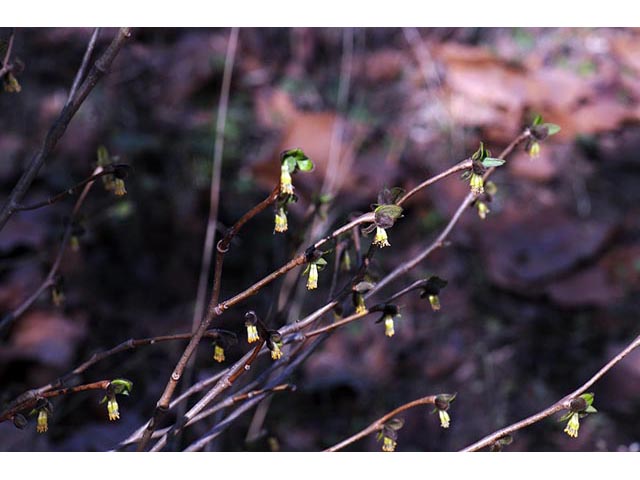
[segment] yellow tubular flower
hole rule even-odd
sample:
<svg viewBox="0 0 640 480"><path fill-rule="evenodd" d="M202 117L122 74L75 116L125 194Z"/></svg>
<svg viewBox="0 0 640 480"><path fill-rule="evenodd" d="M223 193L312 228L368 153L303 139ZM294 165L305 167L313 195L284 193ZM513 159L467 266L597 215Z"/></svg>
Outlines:
<svg viewBox="0 0 640 480"><path fill-rule="evenodd" d="M273 345L273 349L271 351L271 357L273 360L277 360L281 358L283 354L280 348L277 344L274 343Z"/></svg>
<svg viewBox="0 0 640 480"><path fill-rule="evenodd" d="M566 433L571 437L576 438L578 437L579 423L579 414L576 412L571 415L564 431Z"/></svg>
<svg viewBox="0 0 640 480"><path fill-rule="evenodd" d="M450 417L447 411L443 410L438 410L440 420L442 429L443 428L449 428L450 424Z"/></svg>
<svg viewBox="0 0 640 480"><path fill-rule="evenodd" d="M318 269L316 264L315 263L311 263L310 265L307 283L306 286L308 290L316 289L318 284Z"/></svg>
<svg viewBox="0 0 640 480"><path fill-rule="evenodd" d="M356 314L363 314L367 311L363 295L358 293L356 303L356 311L355 309Z"/></svg>
<svg viewBox="0 0 640 480"><path fill-rule="evenodd" d="M490 211L486 203L482 202L478 202L477 205L478 214L481 219L484 220Z"/></svg>
<svg viewBox="0 0 640 480"><path fill-rule="evenodd" d="M275 215L275 223L274 232L281 233L287 231L288 227L288 222L286 214L281 207Z"/></svg>
<svg viewBox="0 0 640 480"><path fill-rule="evenodd" d="M257 327L254 325L246 325L247 331L247 339L248 343L253 343L259 340L259 337Z"/></svg>
<svg viewBox="0 0 640 480"><path fill-rule="evenodd" d="M43 409L38 412L36 431L39 433L43 433L48 431L48 413Z"/></svg>
<svg viewBox="0 0 640 480"><path fill-rule="evenodd" d="M470 182L471 192L476 195L481 195L484 191L484 183L482 175L477 174L473 172L470 177Z"/></svg>
<svg viewBox="0 0 640 480"><path fill-rule="evenodd" d="M437 311L440 310L441 306L439 298L437 295L429 295L428 298L433 311Z"/></svg>
<svg viewBox="0 0 640 480"><path fill-rule="evenodd" d="M221 346L216 344L214 347L214 357L213 357L215 361L220 363L224 361L225 359L225 354L224 350Z"/></svg>
<svg viewBox="0 0 640 480"><path fill-rule="evenodd" d="M391 337L395 334L394 325L394 321L392 316L388 315L389 316L386 316L384 320L385 326L385 334L387 337Z"/></svg>
<svg viewBox="0 0 640 480"><path fill-rule="evenodd" d="M124 180L117 178L116 178L113 183L113 190L115 195L118 196L122 196L126 195L127 192L125 186Z"/></svg>
<svg viewBox="0 0 640 480"><path fill-rule="evenodd" d="M390 246L390 243L388 241L387 233L386 233L385 229L384 229L380 227L376 227L376 232L373 243L374 245L378 245L381 248L388 246Z"/></svg>
<svg viewBox="0 0 640 480"><path fill-rule="evenodd" d="M531 158L535 158L539 157L540 153L540 144L537 142L533 142L530 147L529 152L529 154Z"/></svg>
<svg viewBox="0 0 640 480"><path fill-rule="evenodd" d="M120 419L119 408L116 398L114 397L109 399L107 403L108 417L110 421L114 421Z"/></svg>
<svg viewBox="0 0 640 480"><path fill-rule="evenodd" d="M383 440L382 451L387 452L394 452L397 445L397 442L393 440L394 439L385 436Z"/></svg>
<svg viewBox="0 0 640 480"><path fill-rule="evenodd" d="M280 186L280 190L281 194L294 194L293 190L292 179L290 174L286 163L283 163L281 169Z"/></svg>

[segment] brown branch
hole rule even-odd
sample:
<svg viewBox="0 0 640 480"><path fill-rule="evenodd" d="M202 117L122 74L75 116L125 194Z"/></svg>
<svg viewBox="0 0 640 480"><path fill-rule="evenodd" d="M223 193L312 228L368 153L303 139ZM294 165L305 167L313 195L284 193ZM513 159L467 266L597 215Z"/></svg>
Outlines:
<svg viewBox="0 0 640 480"><path fill-rule="evenodd" d="M122 164L115 164L111 165L105 166L103 171L98 173L93 174L80 182L58 194L48 198L48 199L27 205L20 205L16 206L15 211L24 211L33 210L51 205L67 197L75 194L79 188L101 177L107 175L112 175L120 168L128 167L128 165Z"/></svg>
<svg viewBox="0 0 640 480"><path fill-rule="evenodd" d="M407 410L418 406L435 404L436 395L432 395L417 399L401 406L393 410L380 418L361 431L341 442L325 450L325 452L334 452L340 450L362 438L383 428L385 423L393 418L397 415Z"/></svg>
<svg viewBox="0 0 640 480"><path fill-rule="evenodd" d="M11 216L15 213L18 206L22 201L31 184L64 133L73 117L89 94L98 82L108 71L113 61L130 35L130 28L120 28L114 39L104 53L95 63L78 89L72 100L65 106L48 132L39 150L34 156L25 171L0 210L0 230L2 230Z"/></svg>
<svg viewBox="0 0 640 480"><path fill-rule="evenodd" d="M108 350L94 353L90 358L71 371L45 386L30 390L22 394L9 404L8 408L0 414L0 418L7 420L6 411L14 408L24 400L36 396L45 396L46 392L60 388L74 377L83 373L93 365L109 357L122 352L135 349L142 346L153 345L157 343L180 340L187 340L191 338L191 333L176 334L137 339L129 339ZM236 336L231 332L220 330L208 330L203 337L207 338L219 338L223 335L232 336ZM188 393L191 394L196 392L194 390ZM182 400L182 398L176 400Z"/></svg>
<svg viewBox="0 0 640 480"><path fill-rule="evenodd" d="M20 412L34 407L40 398L51 398L68 394L91 390L105 390L111 382L111 380L104 380L96 382L72 387L62 388L45 392L38 394L25 395L21 396L22 400L8 409L0 415L0 423L13 418L13 416Z"/></svg>
<svg viewBox="0 0 640 480"><path fill-rule="evenodd" d="M238 27L232 27L230 33L225 60L223 76L217 113L214 148L210 186L209 212L202 254L201 268L199 276L195 305L192 320L192 331L195 332L204 315L208 281L210 276L210 271L217 226L220 197L221 174L224 140L224 134L226 122L231 82L239 31ZM187 379L186 383L190 383L193 376L194 361L192 357L188 363L183 376ZM176 413L179 419L184 413L186 406L182 405ZM214 282L219 283L222 278L216 278Z"/></svg>
<svg viewBox="0 0 640 480"><path fill-rule="evenodd" d="M167 410L176 387L192 354L197 346L199 339L214 318L220 315L227 309L257 293L260 289L299 265L306 263L306 257L304 253L298 255L286 264L230 299L218 304L223 259L228 250L230 241L238 230L250 219L277 199L280 189L279 184L266 199L244 215L227 233L223 239L218 243L214 281L213 294L205 317L175 367L162 395L158 401L152 417L148 424L138 448L139 452L145 449L159 420ZM315 243L313 247L318 248L327 242L363 223L371 223L375 218L374 212L369 212L352 221ZM521 142L528 138L529 134L527 130L507 147L501 156L507 155ZM467 204L463 202L454 219L439 238L441 242L453 227ZM291 326L290 331L298 330L312 322L308 316L303 325L299 322ZM325 312L337 305L337 300L320 309ZM411 195L433 183L427 181L418 189L412 190ZM388 281L405 272L400 272L391 277ZM461 168L460 164L453 167L454 171ZM439 174L438 179L445 178ZM449 169L449 174L454 172ZM379 288L379 283L374 290ZM406 271L414 267L410 266ZM320 314L313 318L319 318ZM373 293L372 290L367 296Z"/></svg>
<svg viewBox="0 0 640 480"><path fill-rule="evenodd" d="M396 268L377 283L374 288L367 293L365 298L368 298L399 276L405 274L421 262L435 250L444 245L446 239L465 211L477 197L474 193L470 192L463 200L447 225L437 238L416 256L410 260L403 263ZM529 138L531 132L527 129L510 143L502 152L498 158L503 159L507 157L516 147ZM495 171L495 167L487 170L484 176L485 180ZM459 165L465 164L463 162Z"/></svg>
<svg viewBox="0 0 640 480"><path fill-rule="evenodd" d="M454 166L445 171L426 180L405 194L396 202L398 205L402 205L406 201L421 190L434 183L450 175L462 171L467 170L472 167L472 162L470 159L466 159Z"/></svg>
<svg viewBox="0 0 640 480"><path fill-rule="evenodd" d="M189 421L192 415L202 410L209 402L223 391L232 386L236 379L245 372L248 371L260 352L265 342L264 340L260 340L254 349L243 356L238 362L228 369L224 376L218 380L214 387L187 412L164 436L168 437L170 433L177 434L181 431L185 423ZM146 436L148 435L147 443L151 438L153 431L149 429L149 424L143 433L142 438L138 447L138 451L143 450L139 447L144 444Z"/></svg>
<svg viewBox="0 0 640 480"><path fill-rule="evenodd" d="M295 391L295 385L284 383L271 388L258 389L232 396L205 410L190 419L185 423L183 427L187 427L206 418L223 409L231 407L240 402L254 399L258 397L262 398L270 394L283 391ZM171 427L158 431L156 437L162 437L153 447L150 451L159 451L164 448L168 440L167 435L171 432Z"/></svg>
<svg viewBox="0 0 640 480"><path fill-rule="evenodd" d="M6 52L3 61L2 66L0 69L0 79L1 79L14 68L9 62L13 47L14 40L15 34L15 29L12 29L10 34Z"/></svg>
<svg viewBox="0 0 640 480"><path fill-rule="evenodd" d="M100 32L100 27L94 28L94 30L88 44L84 55L81 64L80 68L77 73L72 84L66 104L68 105L72 100L79 86L81 81L84 76Z"/></svg>
<svg viewBox="0 0 640 480"><path fill-rule="evenodd" d="M64 232L60 247L53 264L44 280L34 293L15 309L4 317L0 323L0 334L4 331L32 305L46 289L55 284L55 279L73 230L74 221L92 186L97 177L102 171L103 167L97 167L94 171L94 173L86 183L83 190L75 204Z"/></svg>
<svg viewBox="0 0 640 480"><path fill-rule="evenodd" d="M584 384L555 403L547 408L522 420L486 436L475 443L461 450L466 452L471 451L476 451L489 446L493 444L500 439L517 431L540 421L558 412L569 408L571 400L586 392L588 389L632 351L636 348L640 346L640 336L638 336L632 342L613 358Z"/></svg>

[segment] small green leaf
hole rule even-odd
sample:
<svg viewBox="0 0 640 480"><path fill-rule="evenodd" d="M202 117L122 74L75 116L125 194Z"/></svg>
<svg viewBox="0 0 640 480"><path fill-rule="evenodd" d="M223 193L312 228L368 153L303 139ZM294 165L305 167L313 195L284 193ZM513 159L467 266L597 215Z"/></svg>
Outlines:
<svg viewBox="0 0 640 480"><path fill-rule="evenodd" d="M377 207L374 211L376 215L385 215L390 217L395 220L401 216L403 210L401 206L395 205L390 204L388 205L381 205Z"/></svg>
<svg viewBox="0 0 640 480"><path fill-rule="evenodd" d="M542 116L538 114L539 115L536 115L532 123L533 126L537 126L541 124L542 124Z"/></svg>
<svg viewBox="0 0 640 480"><path fill-rule="evenodd" d="M485 156L485 151L483 142L480 142L480 145L478 149L472 156L472 160L482 160Z"/></svg>
<svg viewBox="0 0 640 480"><path fill-rule="evenodd" d="M306 172L313 170L314 166L313 162L310 159L306 158L305 159L297 161L297 165L300 170Z"/></svg>
<svg viewBox="0 0 640 480"><path fill-rule="evenodd" d="M296 158L292 156L288 156L287 158L286 156L283 162L286 166L290 174L294 172L297 164Z"/></svg>
<svg viewBox="0 0 640 480"><path fill-rule="evenodd" d="M131 390L133 386L133 382L126 379L115 379L110 382L109 386L112 390L116 394L128 395Z"/></svg>
<svg viewBox="0 0 640 480"><path fill-rule="evenodd" d="M590 393L585 393L579 396L587 403L588 406L592 405L592 404L594 400L594 393L588 392Z"/></svg>
<svg viewBox="0 0 640 480"><path fill-rule="evenodd" d="M504 164L505 162L506 161L498 158L487 157L482 160L482 165L487 168L494 167L498 167Z"/></svg>
<svg viewBox="0 0 640 480"><path fill-rule="evenodd" d="M325 259L321 258L314 262L312 262L319 266L323 266L327 265L327 261Z"/></svg>
<svg viewBox="0 0 640 480"><path fill-rule="evenodd" d="M551 123L546 123L541 126L545 127L549 136L556 134L562 129L559 125Z"/></svg>
<svg viewBox="0 0 640 480"><path fill-rule="evenodd" d="M596 410L593 406L589 405L585 410L586 413L597 413L597 408Z"/></svg>

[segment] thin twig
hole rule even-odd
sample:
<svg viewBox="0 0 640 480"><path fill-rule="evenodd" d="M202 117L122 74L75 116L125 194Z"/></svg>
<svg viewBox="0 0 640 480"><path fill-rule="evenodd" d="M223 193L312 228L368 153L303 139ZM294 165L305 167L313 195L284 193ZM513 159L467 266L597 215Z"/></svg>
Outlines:
<svg viewBox="0 0 640 480"><path fill-rule="evenodd" d="M306 257L304 253L298 255L281 267L233 297L220 303L216 303L220 293L220 282L215 280L221 278L223 260L232 238L245 223L274 202L280 193L278 184L269 197L245 214L227 233L218 243L214 280L213 294L205 317L175 367L162 395L158 401L152 417L149 422L138 448L139 451L145 449L159 420L167 410L178 382L181 378L187 363L195 350L202 335L215 317L219 316L226 310L256 293L265 286L294 268L306 263ZM352 221L315 243L312 247L317 248L341 234L363 223L370 223L375 220L374 212L369 212ZM439 238L443 239L454 226L467 204L463 202L457 214ZM528 137L528 131L515 140L501 155L505 157L515 146ZM334 307L338 302L332 302L315 313L315 318ZM371 245L368 254L365 258L360 270L368 264L370 255L373 250ZM291 331L299 329L302 322L288 326ZM391 278L385 277L389 281L404 272L399 272L395 269ZM305 319L304 326L312 322L310 316ZM347 291L345 287L341 296ZM374 289L379 289L380 283Z"/></svg>
<svg viewBox="0 0 640 480"><path fill-rule="evenodd" d="M118 168L128 167L128 165L122 164L114 164L103 167L103 172L92 175L71 187L45 200L33 203L34 204L16 206L15 211L26 211L38 209L47 206L49 206L63 199L76 193L79 188L105 175L112 175L116 172Z"/></svg>
<svg viewBox="0 0 640 480"><path fill-rule="evenodd" d="M94 171L91 179L86 183L82 192L76 202L73 209L69 220L66 226L61 244L53 264L44 280L34 293L15 309L4 317L0 323L0 335L4 331L32 305L46 289L55 284L55 279L67 246L72 234L74 221L76 218L81 207L84 202L89 191L94 183L96 176L103 171L103 167L97 167Z"/></svg>
<svg viewBox="0 0 640 480"><path fill-rule="evenodd" d="M224 256L228 250L231 240L243 225L274 202L279 196L280 189L279 184L267 198L244 215L227 233L218 243L214 276L213 294L205 317L180 358L168 382L162 395L157 403L156 408L139 446L139 451L145 448L158 421L167 409L178 382L182 376L186 364L196 348L203 333L209 326L215 317L219 316L226 310L258 292L262 288L291 270L306 263L306 255L302 252L280 268L233 297L220 303L216 303L220 292L220 281ZM314 244L315 248L362 223L370 222L373 217L373 213L362 216L348 224L348 228L342 227L323 239Z"/></svg>
<svg viewBox="0 0 640 480"><path fill-rule="evenodd" d="M383 428L385 423L393 418L397 415L407 410L419 406L435 404L436 396L432 395L417 399L411 402L405 404L393 410L380 418L361 431L337 444L325 450L325 452L334 452L340 450L362 438Z"/></svg>
<svg viewBox="0 0 640 480"><path fill-rule="evenodd" d="M88 44L84 55L82 61L80 69L77 72L75 77L71 88L69 94L66 104L67 105L71 102L85 74L87 68L95 46L100 31L100 27L94 28L94 30Z"/></svg>
<svg viewBox="0 0 640 480"><path fill-rule="evenodd" d="M632 351L640 345L640 336L637 336L632 342L613 358L584 384L549 407L541 411L522 420L486 436L477 442L461 450L462 451L476 451L491 445L500 439L517 431L540 421L564 409L568 409L571 400L577 397L585 392L612 368L628 355Z"/></svg>
<svg viewBox="0 0 640 480"><path fill-rule="evenodd" d="M228 416L225 420L217 425L207 434L189 446L185 451L196 451L201 449L223 432L239 416L243 413L259 403L265 398L267 394L261 394L247 401L234 412ZM310 346L287 365L281 374L271 380L265 385L265 389L269 389L281 383L318 348L327 337L327 334L315 340Z"/></svg>
<svg viewBox="0 0 640 480"><path fill-rule="evenodd" d="M229 95L239 31L238 27L232 27L230 33L227 48L222 82L217 112L217 116L210 188L209 212L202 255L201 268L199 276L196 299L192 321L192 331L195 332L204 315L207 291L216 233L220 198L221 172L224 143L224 137L229 99ZM185 387L192 380L194 363L193 358L188 362L184 375L187 380ZM182 416L186 407L182 404L177 413L178 418ZM217 283L222 279L216 279Z"/></svg>
<svg viewBox="0 0 640 480"><path fill-rule="evenodd" d="M25 396L24 400L3 412L0 416L0 423L10 419L19 412L33 408L37 403L40 398L51 398L72 393L90 390L105 390L111 382L110 380L103 380L98 382L53 390L34 395L27 397Z"/></svg>
<svg viewBox="0 0 640 480"><path fill-rule="evenodd" d="M443 246L447 237L459 220L462 215L468 207L476 199L477 195L470 191L463 200L447 225L437 238L418 254L411 259L401 264L377 283L374 288L367 292L365 299L370 297L396 278L408 272L421 262L435 250ZM527 129L510 143L502 152L498 158L503 159L507 157L516 147L529 138L531 132ZM484 179L488 178L495 169L495 167L487 170L485 174ZM413 195L415 191L409 192Z"/></svg>
<svg viewBox="0 0 640 480"><path fill-rule="evenodd" d="M219 206L219 201L222 159L224 142L224 135L228 106L231 80L238 38L239 29L235 27L231 29L228 43L219 102L217 112L217 117L210 189L210 205L201 265L202 266L199 278L197 296L192 324L195 331L204 313L207 288L215 238Z"/></svg>
<svg viewBox="0 0 640 480"><path fill-rule="evenodd" d="M193 417L185 423L184 427L187 427L206 418L223 409L231 407L238 403L247 400L251 400L259 396L262 398L273 393L285 391L295 391L295 386L287 383L270 388L266 388L253 390L232 396L205 410ZM161 435L165 438L162 438L157 442L150 451L160 451L167 443L166 433L169 433L169 429Z"/></svg>
<svg viewBox="0 0 640 480"><path fill-rule="evenodd" d="M130 28L120 28L114 39L103 54L94 64L83 83L81 84L71 102L65 106L48 132L39 150L33 157L25 171L0 210L0 230L2 230L11 216L15 213L17 207L22 201L31 184L64 133L73 117L100 79L107 73L113 61L130 35Z"/></svg>
<svg viewBox="0 0 640 480"><path fill-rule="evenodd" d="M452 174L460 171L467 170L472 167L472 162L470 159L466 159L456 165L441 173L426 180L405 194L397 201L397 205L401 205L417 193L428 186Z"/></svg>
<svg viewBox="0 0 640 480"><path fill-rule="evenodd" d="M15 34L15 29L12 28L9 38L6 52L3 61L2 66L0 69L0 80L8 73L12 71L13 66L9 62L10 57L12 52Z"/></svg>
<svg viewBox="0 0 640 480"><path fill-rule="evenodd" d="M34 396L42 396L47 392L56 389L61 388L75 377L83 373L95 364L109 357L122 352L135 349L143 346L172 341L187 340L191 338L191 333L176 334L137 339L129 339L108 350L94 353L90 358L71 371L52 382L39 388L30 390L22 394L9 404L5 412L0 413L0 423L8 418L6 414L7 410L14 409L22 402ZM219 338L222 336L230 336L235 337L234 333L223 330L208 330L203 337L207 338ZM195 393L195 391L190 391L189 394ZM21 410L25 408L17 408ZM180 398L177 401L184 399Z"/></svg>

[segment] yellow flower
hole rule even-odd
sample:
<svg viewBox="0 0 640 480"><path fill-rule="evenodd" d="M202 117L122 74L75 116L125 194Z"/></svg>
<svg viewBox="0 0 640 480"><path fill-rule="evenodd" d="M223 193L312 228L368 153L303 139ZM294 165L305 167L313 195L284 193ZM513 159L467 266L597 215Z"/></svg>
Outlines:
<svg viewBox="0 0 640 480"><path fill-rule="evenodd" d="M225 359L225 353L223 347L217 344L215 344L214 349L214 357L213 357L215 361L220 363L224 361Z"/></svg>
<svg viewBox="0 0 640 480"><path fill-rule="evenodd" d="M277 343L273 342L273 347L271 350L271 357L273 360L277 360L281 358L283 354L282 355L282 351Z"/></svg>
<svg viewBox="0 0 640 480"><path fill-rule="evenodd" d="M539 142L533 142L530 147L529 150L529 154L531 158L535 158L539 157L540 153L540 146Z"/></svg>
<svg viewBox="0 0 640 480"><path fill-rule="evenodd" d="M294 193L293 190L292 179L286 162L282 164L281 170L280 185L280 190L281 194L288 194L290 195Z"/></svg>
<svg viewBox="0 0 640 480"><path fill-rule="evenodd" d="M579 423L579 413L575 412L570 416L566 427L563 432L567 433L570 437L576 438L578 437Z"/></svg>
<svg viewBox="0 0 640 480"><path fill-rule="evenodd" d="M318 285L318 269L316 264L312 262L309 266L309 270L307 283L306 286L308 290L316 289Z"/></svg>
<svg viewBox="0 0 640 480"><path fill-rule="evenodd" d="M450 424L450 417L447 411L443 410L438 410L440 420L442 429L443 428L449 428Z"/></svg>
<svg viewBox="0 0 640 480"><path fill-rule="evenodd" d="M356 314L363 314L367 311L364 298L362 294L358 293L355 294L356 302L356 308L355 310Z"/></svg>
<svg viewBox="0 0 640 480"><path fill-rule="evenodd" d="M470 177L470 182L471 192L476 195L481 195L484 191L484 183L482 175L477 174L473 172Z"/></svg>
<svg viewBox="0 0 640 480"><path fill-rule="evenodd" d="M45 409L41 409L38 413L37 421L37 425L36 429L38 433L43 433L48 431L48 414L46 410Z"/></svg>
<svg viewBox="0 0 640 480"><path fill-rule="evenodd" d="M382 451L389 452L394 452L397 445L397 442L391 438L385 436L383 440Z"/></svg>
<svg viewBox="0 0 640 480"><path fill-rule="evenodd" d="M114 396L113 398L108 399L107 405L108 415L109 420L112 421L118 420L120 417L119 411L119 407L117 401Z"/></svg>
<svg viewBox="0 0 640 480"><path fill-rule="evenodd" d="M373 243L374 245L378 245L381 248L388 246L390 246L390 243L388 241L387 233L386 233L385 229L384 229L380 227L376 227L376 232Z"/></svg>
<svg viewBox="0 0 640 480"><path fill-rule="evenodd" d="M247 339L248 343L253 343L259 340L258 330L257 329L256 325L248 324L246 325L247 331Z"/></svg>
<svg viewBox="0 0 640 480"><path fill-rule="evenodd" d="M384 320L385 326L385 334L387 337L391 337L395 334L393 317L391 315L387 315Z"/></svg>
<svg viewBox="0 0 640 480"><path fill-rule="evenodd" d="M440 310L441 306L440 302L439 297L438 295L429 295L428 298L433 311L437 311Z"/></svg>
<svg viewBox="0 0 640 480"><path fill-rule="evenodd" d="M477 205L478 214L481 219L484 220L490 211L486 203L482 202L478 202Z"/></svg>
<svg viewBox="0 0 640 480"><path fill-rule="evenodd" d="M281 233L287 231L288 227L288 223L286 214L283 208L280 208L277 212L275 216L275 223L274 232L278 232Z"/></svg>
<svg viewBox="0 0 640 480"><path fill-rule="evenodd" d="M115 195L118 196L122 196L126 195L127 192L125 186L124 180L119 178L115 178L113 182L113 188L112 186Z"/></svg>
<svg viewBox="0 0 640 480"><path fill-rule="evenodd" d="M54 286L52 290L52 301L53 305L57 307L61 307L65 302L65 298L64 291L60 288L58 286Z"/></svg>

